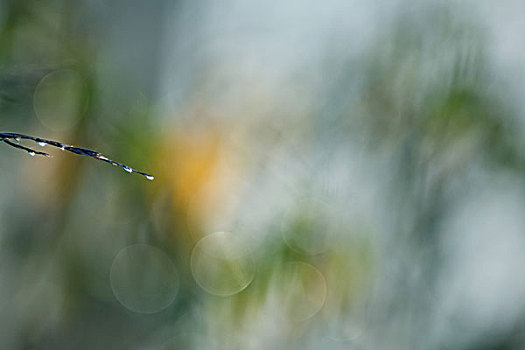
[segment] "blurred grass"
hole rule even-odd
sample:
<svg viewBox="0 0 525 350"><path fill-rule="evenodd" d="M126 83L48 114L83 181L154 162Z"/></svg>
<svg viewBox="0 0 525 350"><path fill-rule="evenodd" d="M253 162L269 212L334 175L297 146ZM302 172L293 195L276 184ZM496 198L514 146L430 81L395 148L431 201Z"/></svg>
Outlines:
<svg viewBox="0 0 525 350"><path fill-rule="evenodd" d="M217 83L225 73L212 64L192 86L193 96L178 109L162 113L150 80L163 80L161 69L152 64L140 66L141 75L112 63L104 34L94 38L90 30L111 33L111 26L81 19L89 4L76 1L2 1L0 29L0 119L4 130L39 135L94 149L156 175L152 183L103 164L58 153L54 159L31 159L8 148L2 148L1 251L0 320L2 348L155 349L255 349L280 348L453 349L486 348L517 349L522 344L523 324L518 320L503 334L485 336L482 331L451 336L438 328L452 316L445 315L440 285L450 277L445 262L449 253L444 248L445 226L459 200L475 189L473 178L503 173L520 178L523 172L519 118L499 95L506 85L498 80L487 59L486 44L483 29L443 5L392 16L366 51L351 59L333 58L340 65L322 66L322 71L335 71L337 76L311 88L295 76L290 87L277 85L241 94L224 86L243 79L226 75L225 82ZM83 101L69 118L53 121L64 128L52 129L38 118L34 105L34 91L47 74L67 69L77 72L84 84L73 85L71 95ZM157 248L133 256L113 270L117 255L136 243ZM131 18L130 32L140 8L110 4ZM206 249L195 248L221 231L230 232ZM46 105L60 112L61 101L49 93ZM172 261L178 283L161 277L169 267ZM132 40L124 46L139 51L141 43Z"/></svg>

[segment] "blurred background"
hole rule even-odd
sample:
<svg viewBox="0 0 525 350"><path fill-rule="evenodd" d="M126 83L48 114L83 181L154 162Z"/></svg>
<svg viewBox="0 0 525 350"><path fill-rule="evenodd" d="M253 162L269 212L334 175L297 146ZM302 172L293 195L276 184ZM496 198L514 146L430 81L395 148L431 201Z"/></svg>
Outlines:
<svg viewBox="0 0 525 350"><path fill-rule="evenodd" d="M324 349L525 349L525 95L525 3L521 1L295 0L282 1L210 0L1 0L0 5L0 131L24 133L89 148L156 176L153 182L96 161L49 149L54 158L34 157L3 144L0 150L0 349Z"/></svg>

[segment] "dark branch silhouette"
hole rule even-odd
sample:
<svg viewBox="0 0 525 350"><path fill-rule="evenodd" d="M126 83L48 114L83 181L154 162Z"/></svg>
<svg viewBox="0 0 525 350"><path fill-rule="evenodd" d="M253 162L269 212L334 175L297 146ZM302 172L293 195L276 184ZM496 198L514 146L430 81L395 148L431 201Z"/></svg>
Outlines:
<svg viewBox="0 0 525 350"><path fill-rule="evenodd" d="M106 157L98 152L89 149L77 147L50 140L25 135L16 133L4 133L0 132L0 141L8 145L25 151L32 156L38 155L49 156L49 154L26 147L17 143L15 143L22 139L32 140L42 147L48 145L58 148L61 150L68 151L77 154L97 159L122 168L127 172L132 173L136 173L144 176L149 180L155 179L152 175L139 171L125 164L117 162Z"/></svg>

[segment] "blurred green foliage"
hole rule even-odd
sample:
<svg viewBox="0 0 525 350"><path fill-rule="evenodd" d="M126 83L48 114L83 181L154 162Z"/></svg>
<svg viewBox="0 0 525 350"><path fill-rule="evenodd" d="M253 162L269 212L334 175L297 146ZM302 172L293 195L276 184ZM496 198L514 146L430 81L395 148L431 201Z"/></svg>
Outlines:
<svg viewBox="0 0 525 350"><path fill-rule="evenodd" d="M96 162L58 153L54 159L31 159L5 146L1 151L0 248L0 347L7 349L337 349L517 349L523 346L524 311L480 325L464 319L450 288L456 287L453 271L461 270L447 248L450 223L462 200L477 192L483 179L501 176L521 178L523 159L519 117L502 96L506 87L488 63L486 35L478 23L451 5L421 5L413 11L396 10L360 53L351 58L327 47L322 67L266 85L257 78L272 75L273 60L268 61L268 72L253 72L234 61L223 61L201 47L205 69L198 78L177 82L187 87L187 99L171 111L162 109L160 85L172 73L161 64L168 58L170 34L182 42L192 36L191 54L177 46L188 61L194 62L193 41L202 40L199 25L192 34L184 24L212 4L203 1L195 10L189 2L60 1L14 0L0 2L0 119L3 130L37 135L95 149L155 175L153 184ZM313 85L302 86L302 76L315 76ZM73 71L74 81L52 78ZM506 327L492 333L498 320ZM479 306L474 298L467 313ZM242 94L230 87L240 83Z"/></svg>

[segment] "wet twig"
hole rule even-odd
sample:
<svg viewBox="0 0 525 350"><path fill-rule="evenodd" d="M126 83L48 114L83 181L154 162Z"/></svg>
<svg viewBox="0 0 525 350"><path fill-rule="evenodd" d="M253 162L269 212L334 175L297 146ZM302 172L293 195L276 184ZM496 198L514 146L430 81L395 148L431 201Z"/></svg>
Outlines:
<svg viewBox="0 0 525 350"><path fill-rule="evenodd" d="M106 162L119 167L130 173L136 173L142 175L149 180L155 179L152 175L139 171L125 164L112 160L97 152L89 149L76 147L59 142L40 138L16 133L4 133L0 132L0 141L10 146L20 149L25 150L29 155L33 156L38 155L49 156L48 153L35 150L17 143L18 141L23 139L32 140L42 147L48 145L58 148L58 149L93 158ZM16 142L12 142L13 139Z"/></svg>

